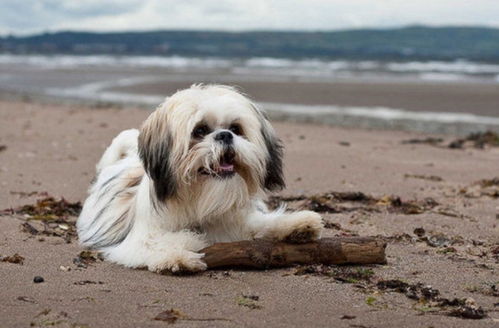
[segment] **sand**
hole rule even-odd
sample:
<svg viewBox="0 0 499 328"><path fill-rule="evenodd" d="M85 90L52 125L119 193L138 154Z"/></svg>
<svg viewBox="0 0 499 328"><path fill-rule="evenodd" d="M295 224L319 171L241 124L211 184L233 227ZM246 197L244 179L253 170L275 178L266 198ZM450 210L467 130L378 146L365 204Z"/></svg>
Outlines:
<svg viewBox="0 0 499 328"><path fill-rule="evenodd" d="M5 256L17 253L25 258L24 265L0 262L0 327L50 326L63 327L162 327L168 322L153 320L159 313L174 308L187 316L173 324L180 327L493 327L499 319L497 301L490 286L498 282L498 262L493 253L499 242L498 220L499 208L497 199L486 195L474 182L498 176L499 148L475 149L451 149L423 144L402 144L404 140L428 136L405 132L346 129L334 127L276 122L275 126L285 145L285 170L288 187L281 195L310 195L331 191L360 191L378 198L394 194L405 201L432 198L440 205L415 216L398 213L356 211L336 214L324 213L325 222L340 224L341 229L326 229L325 236L344 234L375 235L390 237L387 249L388 264L353 269L372 269L371 282L346 283L328 276L310 274L295 275L297 268L260 271L234 270L211 271L191 276L170 276L129 269L110 263L99 261L81 269L72 262L81 250L76 241L65 243L61 238L32 236L20 230L21 219L11 216L0 216L0 255ZM107 144L121 130L138 126L149 112L136 109L109 109L1 101L0 106L0 145L7 146L0 154L0 209L34 203L37 197L21 194L37 191L74 201L83 201L94 174L94 166ZM399 293L383 292L374 287L381 279L399 279L411 283L423 283L439 290L442 298L473 298L487 313L487 317L479 320L448 317L445 311L431 312L431 305L419 303ZM430 235L440 233L457 242L452 253L445 247L433 247L417 239L413 229L421 227ZM246 307L240 301L241 295L258 296L257 309ZM440 181L410 177L406 174L441 177ZM45 282L37 284L33 283L34 276L42 276ZM454 217L440 213L454 213ZM447 136L444 144L453 138Z"/></svg>

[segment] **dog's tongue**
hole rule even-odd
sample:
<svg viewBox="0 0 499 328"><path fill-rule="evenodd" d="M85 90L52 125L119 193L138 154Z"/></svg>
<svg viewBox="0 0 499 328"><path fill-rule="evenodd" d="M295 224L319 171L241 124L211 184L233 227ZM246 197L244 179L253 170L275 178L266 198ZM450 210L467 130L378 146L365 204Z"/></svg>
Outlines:
<svg viewBox="0 0 499 328"><path fill-rule="evenodd" d="M232 171L234 170L234 166L233 164L225 163L221 163L220 166L220 170L223 171Z"/></svg>

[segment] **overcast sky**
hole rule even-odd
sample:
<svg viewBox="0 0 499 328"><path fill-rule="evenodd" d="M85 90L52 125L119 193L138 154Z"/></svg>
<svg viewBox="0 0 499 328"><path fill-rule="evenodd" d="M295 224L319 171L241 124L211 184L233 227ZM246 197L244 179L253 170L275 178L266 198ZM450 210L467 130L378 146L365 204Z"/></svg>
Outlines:
<svg viewBox="0 0 499 328"><path fill-rule="evenodd" d="M368 27L394 27L415 24L438 25L478 25L499 27L499 0L0 0L0 33L27 34L45 31L72 30L113 31L164 29L242 30L269 29L330 30Z"/></svg>

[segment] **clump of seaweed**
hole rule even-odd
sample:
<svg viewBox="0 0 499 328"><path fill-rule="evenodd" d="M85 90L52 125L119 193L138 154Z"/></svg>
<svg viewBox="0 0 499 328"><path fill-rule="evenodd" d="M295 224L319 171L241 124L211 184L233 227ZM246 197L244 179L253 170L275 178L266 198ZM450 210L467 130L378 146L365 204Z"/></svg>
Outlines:
<svg viewBox="0 0 499 328"><path fill-rule="evenodd" d="M277 207L280 202L284 202L296 204L298 209L306 209L324 213L340 213L360 211L369 212L380 212L384 209L391 213L398 213L410 215L423 213L439 205L433 198L426 198L423 200L418 200L402 201L400 197L394 196L384 196L379 199L361 192L340 192L332 191L324 193L308 196L303 195L290 197L284 197L274 196L269 199L269 207Z"/></svg>
<svg viewBox="0 0 499 328"><path fill-rule="evenodd" d="M72 239L76 234L75 222L74 218L80 214L82 206L80 202L69 202L63 198L57 199L48 195L45 197L37 200L35 204L28 204L15 208L5 209L0 211L0 215L5 216L9 215L18 217L24 221L21 225L21 230L32 235L54 236L63 238L66 242L70 243Z"/></svg>
<svg viewBox="0 0 499 328"><path fill-rule="evenodd" d="M444 140L441 138L435 138L431 137L419 139L416 138L402 141L401 144L425 144L437 147L455 149L463 149L468 147L472 147L478 149L484 149L488 147L499 147L499 134L495 132L491 131L487 131L483 132L476 132L468 134L465 138L458 138L451 141L446 145L443 144Z"/></svg>
<svg viewBox="0 0 499 328"><path fill-rule="evenodd" d="M297 267L293 275L313 275L330 277L339 282L346 283L350 283L371 282L371 280L374 276L374 271L370 268L366 268L358 267L356 268L340 266L331 266L320 264L316 265L309 265Z"/></svg>
<svg viewBox="0 0 499 328"><path fill-rule="evenodd" d="M487 147L499 147L499 134L492 131L487 131L485 132L478 132L470 134L464 138L457 139L451 142L448 147L452 149L463 149L466 145L470 145L475 148L479 149L483 149Z"/></svg>
<svg viewBox="0 0 499 328"><path fill-rule="evenodd" d="M443 142L444 141L442 138L438 138L429 137L425 138L420 138L422 139L416 138L405 140L404 140L400 143L405 144L422 144L437 145Z"/></svg>
<svg viewBox="0 0 499 328"><path fill-rule="evenodd" d="M419 304L425 305L426 308L430 308L437 312L444 312L446 315L451 316L460 317L466 319L481 319L487 316L485 310L476 304L474 300L470 298L462 299L457 298L451 299L444 298L440 296L440 292L432 287L422 284L422 283L410 284L397 279L390 280L381 280L377 282L376 286L379 290L395 292L404 294L408 298L418 301Z"/></svg>
<svg viewBox="0 0 499 328"><path fill-rule="evenodd" d="M499 198L499 177L495 177L490 179L484 179L477 181L469 186L463 188L458 192L468 198L476 198L486 196L493 198Z"/></svg>
<svg viewBox="0 0 499 328"><path fill-rule="evenodd" d="M24 257L20 255L17 253L13 254L15 255L7 256L3 256L5 257L0 256L0 261L2 262L6 262L10 263L23 265L24 261Z"/></svg>
<svg viewBox="0 0 499 328"><path fill-rule="evenodd" d="M236 303L240 306L247 307L251 309L260 309L263 307L258 303L259 299L259 296L255 295L245 295L243 294L237 298Z"/></svg>

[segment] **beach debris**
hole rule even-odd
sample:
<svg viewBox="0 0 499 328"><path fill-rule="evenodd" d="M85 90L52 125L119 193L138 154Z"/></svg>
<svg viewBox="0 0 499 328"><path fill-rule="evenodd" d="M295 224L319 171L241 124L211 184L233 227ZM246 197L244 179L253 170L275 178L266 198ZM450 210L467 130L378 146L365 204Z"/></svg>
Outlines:
<svg viewBox="0 0 499 328"><path fill-rule="evenodd" d="M415 235L419 237L423 237L426 233L425 229L421 227L417 227L419 228L415 228L413 232L414 232Z"/></svg>
<svg viewBox="0 0 499 328"><path fill-rule="evenodd" d="M20 255L17 253L14 254L14 255L2 257L1 255L0 257L0 261L2 262L6 262L10 263L23 265L24 261L24 257Z"/></svg>
<svg viewBox="0 0 499 328"><path fill-rule="evenodd" d="M468 147L472 147L478 149L484 149L490 147L499 147L499 134L495 132L491 131L487 131L483 132L476 132L468 134L465 138L458 138L451 141L445 146L443 144L444 140L442 138L438 138L430 137L418 139L418 138L406 140L402 141L402 144L425 144L437 147L445 147L451 149L463 149Z"/></svg>
<svg viewBox="0 0 499 328"><path fill-rule="evenodd" d="M324 276L332 278L337 281L343 283L350 283L371 282L371 280L374 276L374 271L370 268L357 268L338 266L324 265L320 264L318 265L311 265L301 266L296 269L293 275L313 275Z"/></svg>
<svg viewBox="0 0 499 328"><path fill-rule="evenodd" d="M71 203L62 198L58 200L51 196L48 196L36 201L35 205L29 204L13 209L7 209L0 211L0 215L24 215L26 219L44 221L55 221L72 216L78 216L82 207L80 202Z"/></svg>
<svg viewBox="0 0 499 328"><path fill-rule="evenodd" d="M9 193L12 195L16 195L20 197L21 198L26 198L34 196L46 197L49 194L46 192L33 191L29 192L19 191L10 191Z"/></svg>
<svg viewBox="0 0 499 328"><path fill-rule="evenodd" d="M80 281L75 282L72 284L77 285L81 285L96 284L101 285L105 283L101 281L82 280Z"/></svg>
<svg viewBox="0 0 499 328"><path fill-rule="evenodd" d="M251 309L260 309L263 307L258 303L259 299L259 296L253 295L246 295L242 294L244 295L239 296L236 301L239 306L242 306L247 307Z"/></svg>
<svg viewBox="0 0 499 328"><path fill-rule="evenodd" d="M342 230L341 224L329 221L325 221L324 224L324 228L329 229L338 230Z"/></svg>
<svg viewBox="0 0 499 328"><path fill-rule="evenodd" d="M0 144L0 152L2 152L6 150L7 148L7 146L2 144L1 146Z"/></svg>
<svg viewBox="0 0 499 328"><path fill-rule="evenodd" d="M448 147L452 149L460 149L464 148L468 145L478 149L483 149L487 147L499 147L499 136L496 132L490 131L486 131L484 132L479 132L471 133L464 138L460 138L453 141L449 143Z"/></svg>
<svg viewBox="0 0 499 328"><path fill-rule="evenodd" d="M486 296L499 297L499 281L498 281L494 283L485 283L481 286L474 286L466 288L467 290L468 291L474 293L478 293Z"/></svg>
<svg viewBox="0 0 499 328"><path fill-rule="evenodd" d="M420 283L412 284L396 279L390 280L381 280L377 282L376 286L379 290L400 293L404 294L407 298L412 299L417 301L419 305L423 305L425 309L430 309L434 312L440 312L447 315L469 319L481 319L487 316L486 311L476 304L474 300L470 298L462 299L455 298L451 300L440 296L440 292L431 286Z"/></svg>
<svg viewBox="0 0 499 328"><path fill-rule="evenodd" d="M481 319L487 316L485 311L479 306L476 303L473 299L469 298L464 300L464 304L459 305L456 309L454 309L447 314L450 316L459 317L467 319Z"/></svg>
<svg viewBox="0 0 499 328"><path fill-rule="evenodd" d="M168 322L166 323L172 324L176 322L179 319L185 318L186 316L184 313L177 309L172 309L164 311L160 313L155 317L154 316L154 320Z"/></svg>
<svg viewBox="0 0 499 328"><path fill-rule="evenodd" d="M443 142L444 140L441 138L428 137L426 138L422 138L420 139L416 138L405 140L402 141L402 144L422 144L437 145Z"/></svg>
<svg viewBox="0 0 499 328"><path fill-rule="evenodd" d="M194 321L226 321L231 322L232 320L224 318L194 318L190 317L181 311L177 309L171 308L171 309L161 312L152 319L154 320L167 322L169 324L173 324L179 320Z"/></svg>
<svg viewBox="0 0 499 328"><path fill-rule="evenodd" d="M409 215L420 214L430 210L439 205L434 199L429 197L422 200L416 200L402 201L400 197L387 195L380 198L373 197L361 192L340 192L333 191L309 196L300 195L288 197L272 196L268 201L269 207L277 208L281 202L296 204L296 209L306 209L323 213L339 213L360 211L369 212L379 212L385 210L391 213L397 213Z"/></svg>
<svg viewBox="0 0 499 328"><path fill-rule="evenodd" d="M30 297L24 296L21 296L17 297L17 300L25 302L30 303L36 304L37 303L36 300Z"/></svg>
<svg viewBox="0 0 499 328"><path fill-rule="evenodd" d="M21 230L33 236L39 235L60 237L69 243L77 236L75 224L76 218L79 214L81 210L81 202L69 202L63 198L57 199L44 193L40 193L45 197L37 200L35 204L29 204L14 208L5 209L0 211L0 216L15 216L24 221L21 225Z"/></svg>
<svg viewBox="0 0 499 328"><path fill-rule="evenodd" d="M410 174L404 174L405 179L406 178L409 178L420 179L429 181L440 182L444 180L441 177L433 175L428 175Z"/></svg>
<svg viewBox="0 0 499 328"><path fill-rule="evenodd" d="M73 262L77 267L82 268L86 268L90 265L97 262L98 260L102 260L101 256L100 258L100 253L96 251L85 250L80 252L78 256L73 259Z"/></svg>
<svg viewBox="0 0 499 328"><path fill-rule="evenodd" d="M35 276L33 280L34 283L42 283L44 282L44 278L40 276Z"/></svg>
<svg viewBox="0 0 499 328"><path fill-rule="evenodd" d="M339 318L342 320L351 320L356 318L356 316L352 315L343 315L343 316Z"/></svg>
<svg viewBox="0 0 499 328"><path fill-rule="evenodd" d="M468 198L477 198L485 196L492 198L499 198L499 177L495 177L490 179L484 179L477 181L473 183L469 186L461 188L458 192Z"/></svg>
<svg viewBox="0 0 499 328"><path fill-rule="evenodd" d="M435 233L433 232L427 233L424 228L420 227L414 229L413 233L418 237L415 241L424 242L429 246L434 247L444 247L444 250L440 250L439 253L447 253L456 252L455 248L449 246L458 244L462 245L464 242L463 238L458 236L450 237L442 233Z"/></svg>
<svg viewBox="0 0 499 328"><path fill-rule="evenodd" d="M377 300L374 296L370 295L372 296L367 296L365 300L365 303L369 306L374 306Z"/></svg>

